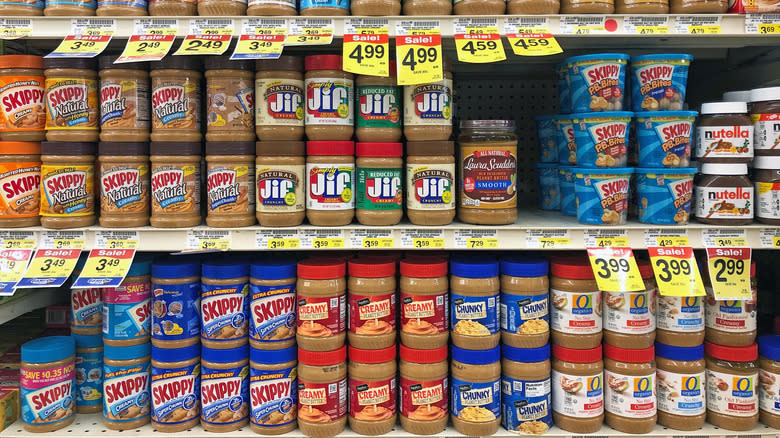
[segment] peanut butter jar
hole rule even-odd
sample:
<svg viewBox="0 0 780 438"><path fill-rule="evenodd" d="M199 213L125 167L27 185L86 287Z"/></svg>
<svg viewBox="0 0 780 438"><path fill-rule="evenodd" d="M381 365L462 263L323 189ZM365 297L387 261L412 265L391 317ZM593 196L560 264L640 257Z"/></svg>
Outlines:
<svg viewBox="0 0 780 438"><path fill-rule="evenodd" d="M463 349L452 345L451 350L452 357L451 366L452 395L451 412L451 419L456 431L468 436L490 436L496 433L501 422L501 403L500 382L501 376L500 347L496 346L486 350L479 350Z"/></svg>
<svg viewBox="0 0 780 438"><path fill-rule="evenodd" d="M552 344L552 371L551 375L553 420L555 425L564 430L573 433L594 433L601 429L604 418L604 404L603 381L604 362L602 360L602 348L600 344L591 349L576 350Z"/></svg>
<svg viewBox="0 0 780 438"><path fill-rule="evenodd" d="M241 142L213 141L206 143L206 161L207 213L206 222L208 226L219 228L242 227L254 225L256 221L255 212L255 161L254 156L255 146L254 142Z"/></svg>
<svg viewBox="0 0 780 438"><path fill-rule="evenodd" d="M20 417L25 431L33 433L42 432L53 432L72 424L75 418L75 396L74 392L75 382L75 341L73 337L65 336L53 336L39 338L26 342L21 346L20 381L20 394L19 401L21 405ZM53 385L60 390L46 390L45 388ZM49 394L45 397L37 394L41 392ZM38 403L31 403L30 399L35 399ZM51 377L44 377L44 373Z"/></svg>
<svg viewBox="0 0 780 438"><path fill-rule="evenodd" d="M100 140L108 142L149 142L150 128L150 83L147 63L130 63L114 64L116 57L112 55L99 57L100 79Z"/></svg>
<svg viewBox="0 0 780 438"><path fill-rule="evenodd" d="M94 143L70 142L55 142L47 141L41 143L41 178L40 182L41 200L40 207L41 225L46 228L62 229L83 227L92 225L96 222L95 211L94 167L96 147Z"/></svg>
<svg viewBox="0 0 780 438"><path fill-rule="evenodd" d="M656 336L655 299L657 291L655 284L654 275L649 261L643 260L637 260L639 270L646 290L625 293L613 292L603 292L604 309L603 316L603 337L605 343L620 348L635 349L648 348L653 346Z"/></svg>
<svg viewBox="0 0 780 438"><path fill-rule="evenodd" d="M296 0L249 0L246 15L251 16L292 16L297 15Z"/></svg>
<svg viewBox="0 0 780 438"><path fill-rule="evenodd" d="M156 347L171 349L186 347L200 343L201 328L200 307L201 286L200 279L201 267L198 259L191 257L178 257L168 256L157 258L153 263L151 273L152 307L151 343Z"/></svg>
<svg viewBox="0 0 780 438"><path fill-rule="evenodd" d="M99 16L147 16L147 0L97 0L97 7L96 14Z"/></svg>
<svg viewBox="0 0 780 438"><path fill-rule="evenodd" d="M250 349L250 426L253 431L261 435L278 435L295 430L297 425L298 376L297 367L297 349L294 345L286 348L274 351Z"/></svg>
<svg viewBox="0 0 780 438"><path fill-rule="evenodd" d="M229 55L205 57L206 94L207 98L206 113L207 131L205 136L207 141L222 141L231 142L255 140L254 113L255 109L254 64L251 60L231 60ZM221 3L225 0L210 0L216 3ZM199 3L199 9L204 4ZM238 3L229 1L227 3Z"/></svg>
<svg viewBox="0 0 780 438"><path fill-rule="evenodd" d="M249 390L249 347L245 345L240 347L219 350L202 347L201 360L201 426L205 431L221 433L235 431L240 429L248 424L250 403ZM231 389L225 391L226 386Z"/></svg>
<svg viewBox="0 0 780 438"><path fill-rule="evenodd" d="M298 426L301 433L312 438L329 438L342 433L347 422L348 396L347 363L347 347L343 345L337 349L328 351L308 351L298 347L298 375L299 379L298 388Z"/></svg>
<svg viewBox="0 0 780 438"><path fill-rule="evenodd" d="M275 255L253 261L250 267L250 281L249 342L252 349L265 350L277 350L295 346L296 318L296 260L292 257L282 257Z"/></svg>
<svg viewBox="0 0 780 438"><path fill-rule="evenodd" d="M0 108L0 141L40 141L45 139L46 116L44 99L45 93L44 63L42 57L30 55L5 55L0 57L0 87L7 98ZM0 12L6 15L5 8L9 7L0 2ZM8 15L24 15L12 13Z"/></svg>
<svg viewBox="0 0 780 438"><path fill-rule="evenodd" d="M403 429L411 434L420 435L433 435L441 432L447 427L449 404L449 383L447 346L431 349L413 349L400 344L399 384L400 390L400 422Z"/></svg>
<svg viewBox="0 0 780 438"><path fill-rule="evenodd" d="M151 351L151 385L152 399L151 422L156 430L162 432L180 432L190 429L199 424L201 407L200 402L201 389L200 370L200 360L201 348L198 343L187 347L173 350L153 347Z"/></svg>
<svg viewBox="0 0 780 438"><path fill-rule="evenodd" d="M396 67L395 61L391 60L389 64L389 76L385 77L362 75L356 76L356 94L357 104L355 136L359 142L399 142L402 135L401 87L397 86ZM375 14L378 15L398 15L394 14ZM358 14L362 15L375 15L373 14Z"/></svg>
<svg viewBox="0 0 780 438"><path fill-rule="evenodd" d="M450 141L428 141L416 142L408 141L406 145L406 202L407 216L410 222L416 225L446 225L452 222L455 216L455 185L454 181L455 173L454 142Z"/></svg>
<svg viewBox="0 0 780 438"><path fill-rule="evenodd" d="M761 423L776 429L780 428L780 336L776 335L765 335L758 338L759 350L759 364L760 368L759 375L759 413Z"/></svg>
<svg viewBox="0 0 780 438"><path fill-rule="evenodd" d="M312 258L298 262L297 301L297 330L296 337L298 346L309 351L318 352L335 350L343 346L346 338L346 265L343 261L336 259Z"/></svg>
<svg viewBox="0 0 780 438"><path fill-rule="evenodd" d="M115 228L141 227L149 224L150 210L150 189L149 144L144 142L130 142L124 143L100 142L98 146L99 154L100 211L100 223L102 227Z"/></svg>
<svg viewBox="0 0 780 438"><path fill-rule="evenodd" d="M314 141L327 140L351 140L354 130L354 74L342 70L342 57L338 55L314 55L305 57L306 72L305 77L306 103L305 110L305 129L307 138Z"/></svg>
<svg viewBox="0 0 780 438"><path fill-rule="evenodd" d="M227 258L213 258L202 263L201 280L200 310L201 320L201 342L204 347L221 350L240 347L248 343L249 324L248 320L249 308L249 265L239 260Z"/></svg>
<svg viewBox="0 0 780 438"><path fill-rule="evenodd" d="M94 16L95 14L96 4L94 0L77 0L73 1L65 0L45 0L44 16Z"/></svg>
<svg viewBox="0 0 780 438"><path fill-rule="evenodd" d="M245 15L247 7L247 0L198 0L197 2L198 16L214 16L218 17L231 16L241 16Z"/></svg>
<svg viewBox="0 0 780 438"><path fill-rule="evenodd" d="M381 349L364 350L356 348L350 345L348 349L349 363L348 371L349 379L349 425L352 431L358 434L370 436L380 435L390 432L396 423L397 410L396 355L396 345Z"/></svg>
<svg viewBox="0 0 780 438"><path fill-rule="evenodd" d="M409 348L420 349L430 349L446 347L449 337L449 299L448 264L446 259L405 259L400 262L400 318L401 330L400 335L401 343Z"/></svg>
<svg viewBox="0 0 780 438"><path fill-rule="evenodd" d="M361 225L380 226L387 226L399 224L403 216L403 186L402 182L403 162L403 143L356 143L357 156L356 165L356 218Z"/></svg>
<svg viewBox="0 0 780 438"><path fill-rule="evenodd" d="M255 85L257 104L255 123L256 134L261 141L278 140L302 140L304 135L304 100L304 63L302 57L283 55L277 59L257 60L255 64Z"/></svg>
<svg viewBox="0 0 780 438"><path fill-rule="evenodd" d="M605 422L612 428L619 431L638 434L651 432L654 428L657 420L656 376L655 352L654 347L642 349L624 349L605 344L604 349L605 363L604 382Z"/></svg>
<svg viewBox="0 0 780 438"><path fill-rule="evenodd" d="M4 16L39 16L43 15L44 4L44 0L35 0L29 3L20 3L16 1L3 0L0 4L0 13Z"/></svg>
<svg viewBox="0 0 780 438"><path fill-rule="evenodd" d="M201 79L202 79L200 58L189 56L167 56L163 60L151 63L151 87L152 131L150 139L154 142L196 142L201 140Z"/></svg>
<svg viewBox="0 0 780 438"><path fill-rule="evenodd" d="M301 141L280 141L271 140L256 142L256 181L257 185L256 200L256 215L259 225L267 227L292 226L300 225L305 218L306 188L305 144Z"/></svg>
<svg viewBox="0 0 780 438"><path fill-rule="evenodd" d="M350 6L351 14L357 16L393 16L400 15L401 9L401 0L352 0Z"/></svg>
<svg viewBox="0 0 780 438"><path fill-rule="evenodd" d="M444 78L440 81L428 84L408 85L403 87L403 119L404 135L407 141L441 141L448 140L452 134L453 113L452 108L453 84L453 76L451 72L451 64L448 58L443 58L442 65Z"/></svg>
<svg viewBox="0 0 780 438"><path fill-rule="evenodd" d="M502 345L502 359L501 363L502 375L502 424L508 431L531 435L540 435L546 433L552 426L550 345L546 344L537 348L518 348Z"/></svg>
<svg viewBox="0 0 780 438"><path fill-rule="evenodd" d="M658 412L658 424L676 430L699 430L703 425L706 417L705 374L704 350L702 345L694 347L678 347L657 343L655 347L657 368L656 373Z"/></svg>
<svg viewBox="0 0 780 438"><path fill-rule="evenodd" d="M502 258L500 263L501 279L501 294L500 299L501 319L501 339L503 344L507 346L520 349L533 348L541 348L547 344L550 336L548 263L546 259L540 257L520 256Z"/></svg>
<svg viewBox="0 0 780 438"><path fill-rule="evenodd" d="M150 384L151 380L151 347L149 343L131 346L117 347L108 345L104 347L104 369L103 426L113 430L128 430L140 427L150 422L151 398Z"/></svg>
<svg viewBox="0 0 780 438"><path fill-rule="evenodd" d="M46 140L51 141L76 142L93 142L98 140L98 116L99 112L97 63L96 59L76 58L49 58L44 60L46 83Z"/></svg>
<svg viewBox="0 0 780 438"><path fill-rule="evenodd" d="M403 15L414 16L439 15L450 15L453 9L452 0L402 0Z"/></svg>
<svg viewBox="0 0 780 438"><path fill-rule="evenodd" d="M349 345L362 350L375 350L392 347L396 342L397 301L396 292L396 261L371 256L357 258L348 262L349 277L348 282L348 290L349 328L348 335Z"/></svg>
<svg viewBox="0 0 780 438"><path fill-rule="evenodd" d="M758 349L756 344L744 347L728 347L715 344L705 341L704 346L705 351L706 371L707 422L713 425L727 430L740 431L747 431L753 429L756 425L759 417L758 396L756 390L759 376L758 359Z"/></svg>
<svg viewBox="0 0 780 438"><path fill-rule="evenodd" d="M553 259L551 263L550 292L551 307L550 312L552 343L570 349L592 349L600 346L602 338L602 304L601 292L598 288L592 269L587 259L583 257L566 256Z"/></svg>
<svg viewBox="0 0 780 438"><path fill-rule="evenodd" d="M76 366L75 371L76 376L74 390L77 391L75 399L77 413L98 413L102 411L103 395L103 380L102 376L103 360L103 342L100 334L90 335L79 335L74 333L70 335L76 340L75 361Z"/></svg>
<svg viewBox="0 0 780 438"><path fill-rule="evenodd" d="M450 262L450 298L451 302L450 321L451 336L453 345L462 349L477 350L489 349L497 346L500 339L500 297L499 264L497 259L491 256L484 255L467 257L463 256L454 257Z"/></svg>
<svg viewBox="0 0 780 438"><path fill-rule="evenodd" d="M149 2L148 9L149 15L154 16L193 16L197 15L197 0L150 0Z"/></svg>
<svg viewBox="0 0 780 438"><path fill-rule="evenodd" d="M454 15L503 15L506 9L506 0L453 0L454 6Z"/></svg>
<svg viewBox="0 0 780 438"><path fill-rule="evenodd" d="M200 225L202 220L200 211L201 157L201 145L197 142L151 142L150 147L151 157L151 176L152 210L150 222L153 227L164 228L191 227Z"/></svg>
<svg viewBox="0 0 780 438"><path fill-rule="evenodd" d="M36 226L40 224L39 214L40 202L41 172L41 146L39 142L0 141L0 180L4 182L4 189L0 194L0 227L9 228Z"/></svg>
<svg viewBox="0 0 780 438"><path fill-rule="evenodd" d="M306 177L306 215L311 224L317 226L341 226L350 224L354 216L355 198L355 172L354 143L350 141L308 141L307 146Z"/></svg>
<svg viewBox="0 0 780 438"><path fill-rule="evenodd" d="M656 299L656 341L666 345L681 347L694 347L703 344L705 336L704 309L704 297L677 297L658 295Z"/></svg>

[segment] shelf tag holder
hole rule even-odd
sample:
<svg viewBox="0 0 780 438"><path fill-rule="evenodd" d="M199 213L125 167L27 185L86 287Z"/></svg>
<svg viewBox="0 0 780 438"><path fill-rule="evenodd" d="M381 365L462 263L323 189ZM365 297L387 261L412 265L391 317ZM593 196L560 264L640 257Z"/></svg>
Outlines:
<svg viewBox="0 0 780 438"><path fill-rule="evenodd" d="M72 288L77 289L112 287L119 287L129 271L136 252L136 249L92 249L83 268L75 282L73 283Z"/></svg>
<svg viewBox="0 0 780 438"><path fill-rule="evenodd" d="M193 251L202 251L206 252L219 251L227 251L231 249L232 245L232 232L229 230L188 230L187 235L186 250Z"/></svg>
<svg viewBox="0 0 780 438"><path fill-rule="evenodd" d="M343 60L343 70L351 73L386 77L390 75L389 66L389 19L365 19L355 18L346 20L344 27Z"/></svg>
<svg viewBox="0 0 780 438"><path fill-rule="evenodd" d="M549 19L545 17L523 17L519 18L507 18L504 22L504 28L505 34L514 54L520 56L546 56L564 52L558 42L552 34L549 25Z"/></svg>
<svg viewBox="0 0 780 438"><path fill-rule="evenodd" d="M597 283L600 290L610 292L628 292L644 290L644 284L631 248L623 247L604 247L600 248L588 248L587 251L592 269Z"/></svg>
<svg viewBox="0 0 780 438"><path fill-rule="evenodd" d="M235 49L230 58L232 60L255 59L278 59L281 55L283 51L288 30L288 22L284 19L265 19L251 18L242 20L242 31L237 43Z"/></svg>
<svg viewBox="0 0 780 438"><path fill-rule="evenodd" d="M132 62L158 61L164 58L169 52L175 40L178 29L177 19L136 19L134 22L134 30L128 41L122 53L114 63L118 64Z"/></svg>
<svg viewBox="0 0 780 438"><path fill-rule="evenodd" d="M297 230L258 230L256 233L256 248L261 249L297 249L301 247L301 239L299 238Z"/></svg>
<svg viewBox="0 0 780 438"><path fill-rule="evenodd" d="M401 20L396 23L396 53L398 85L414 85L438 82L444 79L443 69L440 24L439 20ZM449 112L443 116L449 120Z"/></svg>
<svg viewBox="0 0 780 438"><path fill-rule="evenodd" d="M75 268L82 250L86 247L85 233L81 231L42 231L40 238L39 246L24 275L18 283L16 288L29 288L58 287L65 283Z"/></svg>
<svg viewBox="0 0 780 438"><path fill-rule="evenodd" d="M173 55L221 55L226 52L230 44L234 29L233 19L193 19L189 21L189 31L179 47Z"/></svg>
<svg viewBox="0 0 780 438"><path fill-rule="evenodd" d="M290 21L288 33L285 42L286 47L287 46L329 45L332 42L335 31L334 19L318 18L295 18Z"/></svg>
<svg viewBox="0 0 780 438"><path fill-rule="evenodd" d="M14 18L0 18L0 40L10 40L22 38L27 38L33 35L33 23L32 19Z"/></svg>
<svg viewBox="0 0 780 438"><path fill-rule="evenodd" d="M340 249L345 247L345 237L344 230L336 229L306 229L301 230L300 241L300 247L308 249Z"/></svg>
<svg viewBox="0 0 780 438"><path fill-rule="evenodd" d="M664 296L689 297L704 296L705 292L693 250L690 246L649 246L648 250L654 275L660 294Z"/></svg>
<svg viewBox="0 0 780 438"><path fill-rule="evenodd" d="M457 18L454 22L454 39L458 60L462 62L473 63L490 63L505 60L506 56L498 26L498 19L494 18Z"/></svg>
<svg viewBox="0 0 780 438"><path fill-rule="evenodd" d="M95 57L104 51L110 42L116 30L115 20L106 18L79 18L71 20L71 31L63 40L54 51L45 56L45 58L91 58Z"/></svg>

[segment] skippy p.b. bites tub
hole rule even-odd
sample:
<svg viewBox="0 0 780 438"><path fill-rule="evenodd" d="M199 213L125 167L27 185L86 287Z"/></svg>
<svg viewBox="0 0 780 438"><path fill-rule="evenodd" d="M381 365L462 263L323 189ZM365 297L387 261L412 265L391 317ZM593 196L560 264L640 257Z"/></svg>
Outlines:
<svg viewBox="0 0 780 438"><path fill-rule="evenodd" d="M653 54L631 57L631 63L632 107L634 112L649 111L682 111L685 100L688 72L693 56L686 54Z"/></svg>
<svg viewBox="0 0 780 438"><path fill-rule="evenodd" d="M539 152L539 161L545 163L558 163L557 128L555 115L547 115L545 116L539 116L535 117L538 138Z"/></svg>
<svg viewBox="0 0 780 438"><path fill-rule="evenodd" d="M53 336L32 340L22 345L21 350L20 384L21 390L21 416L26 432L42 432L58 430L72 423L74 419L75 410L75 338L64 336Z"/></svg>
<svg viewBox="0 0 780 438"><path fill-rule="evenodd" d="M592 169L577 168L573 170L575 174L575 192L577 208L577 218L579 222L587 224L614 225L625 224L627 217L629 190L631 174L634 172L634 168Z"/></svg>
<svg viewBox="0 0 780 438"><path fill-rule="evenodd" d="M560 198L560 209L562 214L569 216L577 216L577 207L575 194L573 166L559 166L558 169L559 182Z"/></svg>
<svg viewBox="0 0 780 438"><path fill-rule="evenodd" d="M569 66L569 83L572 105L572 113L588 112L619 111L624 108L625 87L626 83L626 71L629 55L608 53L602 54L585 55L570 58L565 61Z"/></svg>
<svg viewBox="0 0 780 438"><path fill-rule="evenodd" d="M604 168L621 167L626 166L629 140L629 127L633 113L621 111L571 114L575 140L577 158L576 162L579 167L594 168Z"/></svg>
<svg viewBox="0 0 780 438"><path fill-rule="evenodd" d="M558 172L558 165L553 163L537 163L536 168L538 177L539 207L544 210L559 210L561 201L560 184Z"/></svg>
<svg viewBox="0 0 780 438"><path fill-rule="evenodd" d="M697 172L697 168L677 168L673 169L659 168L636 168L636 174L637 204L639 221L645 223L667 225L682 225L688 223L693 193L693 177Z"/></svg>
<svg viewBox="0 0 780 438"><path fill-rule="evenodd" d="M689 165L693 138L693 125L698 113L694 111L666 111L662 112L647 112L635 114L635 127L638 144L639 158L639 166L644 167L683 167Z"/></svg>
<svg viewBox="0 0 780 438"><path fill-rule="evenodd" d="M574 134L574 129L570 115L560 115L555 117L556 136L556 140L558 152L558 163L564 165L577 165L577 149Z"/></svg>

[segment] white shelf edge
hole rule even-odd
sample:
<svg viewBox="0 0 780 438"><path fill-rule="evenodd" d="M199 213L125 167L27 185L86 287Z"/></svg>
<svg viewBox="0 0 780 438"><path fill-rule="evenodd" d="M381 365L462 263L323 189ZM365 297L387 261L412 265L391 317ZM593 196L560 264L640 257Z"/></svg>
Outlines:
<svg viewBox="0 0 780 438"><path fill-rule="evenodd" d="M17 317L34 310L49 306L58 302L58 295L63 294L57 289L46 288L48 289L40 289L28 290L23 296L11 298L8 302L0 303L0 325L4 324L9 321Z"/></svg>

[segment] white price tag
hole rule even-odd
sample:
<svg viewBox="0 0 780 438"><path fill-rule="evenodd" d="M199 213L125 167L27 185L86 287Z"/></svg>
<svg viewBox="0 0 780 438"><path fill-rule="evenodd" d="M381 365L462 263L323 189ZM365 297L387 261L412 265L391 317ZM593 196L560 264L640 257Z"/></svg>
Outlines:
<svg viewBox="0 0 780 438"><path fill-rule="evenodd" d="M571 247L571 239L569 230L563 229L555 229L551 230L526 230L526 248L552 249L569 248Z"/></svg>
<svg viewBox="0 0 780 438"><path fill-rule="evenodd" d="M747 14L745 18L745 34L761 34L765 35L780 34L780 14Z"/></svg>
<svg viewBox="0 0 780 438"><path fill-rule="evenodd" d="M659 228L657 229L647 229L644 234L645 246L650 247L683 246L689 246L687 229L665 229Z"/></svg>
<svg viewBox="0 0 780 438"><path fill-rule="evenodd" d="M140 238L140 233L137 231L96 231L95 236L94 249L138 249Z"/></svg>
<svg viewBox="0 0 780 438"><path fill-rule="evenodd" d="M739 229L702 229L701 234L702 242L704 247L746 247L747 245L746 231Z"/></svg>
<svg viewBox="0 0 780 438"><path fill-rule="evenodd" d="M444 231L440 229L421 229L417 230L401 230L401 248L426 249L443 249L445 246Z"/></svg>
<svg viewBox="0 0 780 438"><path fill-rule="evenodd" d="M308 45L328 45L332 42L334 33L334 20L322 18L295 18L290 21L287 36L285 43L286 46Z"/></svg>
<svg viewBox="0 0 780 438"><path fill-rule="evenodd" d="M37 233L30 231L0 231L0 248L5 249L35 249L37 242Z"/></svg>
<svg viewBox="0 0 780 438"><path fill-rule="evenodd" d="M178 20L174 19L145 18L143 19L138 19L134 20L133 29L133 34L138 35L146 35L162 33L173 30L178 31Z"/></svg>
<svg viewBox="0 0 780 438"><path fill-rule="evenodd" d="M454 237L454 242L455 248L468 248L485 249L498 248L498 233L496 230L484 229L464 229L462 230L455 230Z"/></svg>
<svg viewBox="0 0 780 438"><path fill-rule="evenodd" d="M780 249L780 228L762 228L759 235L761 246L765 248L771 248Z"/></svg>
<svg viewBox="0 0 780 438"><path fill-rule="evenodd" d="M661 15L662 16L628 16L624 17L624 32L628 34L650 35L657 34L666 34L670 33L671 25L670 26L671 21L670 17Z"/></svg>
<svg viewBox="0 0 780 438"><path fill-rule="evenodd" d="M104 18L79 18L71 20L71 35L87 35L95 31L101 31L112 34L116 32L116 24L114 19Z"/></svg>
<svg viewBox="0 0 780 438"><path fill-rule="evenodd" d="M187 250L206 251L214 250L227 251L231 249L232 243L232 232L228 230L188 230L186 248Z"/></svg>
<svg viewBox="0 0 780 438"><path fill-rule="evenodd" d="M613 229L594 229L592 230L585 230L584 235L584 245L586 248L609 247L630 247L627 230Z"/></svg>
<svg viewBox="0 0 780 438"><path fill-rule="evenodd" d="M263 249L297 249L301 247L301 242L297 230L291 229L289 230L258 230L256 233L256 248Z"/></svg>
<svg viewBox="0 0 780 438"><path fill-rule="evenodd" d="M393 230L367 229L354 229L350 231L350 243L352 248L367 248L390 249L395 247L395 240Z"/></svg>
<svg viewBox="0 0 780 438"><path fill-rule="evenodd" d="M674 33L681 34L721 34L721 16L678 16L675 18Z"/></svg>
<svg viewBox="0 0 780 438"><path fill-rule="evenodd" d="M507 17L504 21L504 29L505 33L516 33L519 28L524 29L528 29L535 32L539 32L544 31L548 33L550 32L550 21L548 17Z"/></svg>
<svg viewBox="0 0 780 438"><path fill-rule="evenodd" d="M31 19L8 19L0 18L0 40L6 40L22 38L31 36L33 32L33 24Z"/></svg>
<svg viewBox="0 0 780 438"><path fill-rule="evenodd" d="M39 244L39 249L85 249L86 242L84 231L42 231Z"/></svg>
<svg viewBox="0 0 780 438"><path fill-rule="evenodd" d="M604 34L613 33L618 31L618 22L613 18L608 18L605 16L560 16L560 32L563 34L574 34L578 35L597 34Z"/></svg>
<svg viewBox="0 0 780 438"><path fill-rule="evenodd" d="M300 247L303 249L324 249L345 248L345 235L344 230L332 229L303 229L300 234Z"/></svg>

